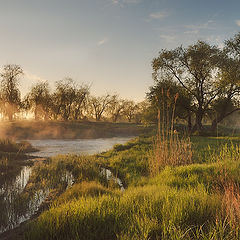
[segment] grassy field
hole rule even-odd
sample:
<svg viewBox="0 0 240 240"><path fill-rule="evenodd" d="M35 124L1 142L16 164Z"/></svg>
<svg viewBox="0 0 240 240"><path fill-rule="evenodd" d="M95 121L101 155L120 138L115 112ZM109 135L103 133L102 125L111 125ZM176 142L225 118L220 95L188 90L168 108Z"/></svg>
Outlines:
<svg viewBox="0 0 240 240"><path fill-rule="evenodd" d="M205 137L195 136L191 137L193 155L191 164L180 166L166 166L154 176L150 176L149 161L153 147L153 138L142 136L123 145L117 145L110 151L94 156L89 157L67 156L69 157L59 156L50 160L43 166L39 166L33 178L32 187L34 182L50 184L52 188L59 189L67 183L61 183L61 173L64 169L73 173L75 181L74 185L59 193L52 203L50 208L42 213L39 218L29 224L26 230L25 239L57 239L61 240L70 239L170 239L240 239L240 234L240 193L239 189L240 179L240 137ZM124 181L125 191L121 191L115 183L107 181L99 173L100 167L107 167Z"/></svg>

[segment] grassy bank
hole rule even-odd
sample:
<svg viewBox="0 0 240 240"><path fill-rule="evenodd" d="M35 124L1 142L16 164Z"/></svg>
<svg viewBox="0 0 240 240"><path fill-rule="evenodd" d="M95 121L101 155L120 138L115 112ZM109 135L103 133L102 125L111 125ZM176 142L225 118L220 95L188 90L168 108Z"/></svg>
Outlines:
<svg viewBox="0 0 240 240"><path fill-rule="evenodd" d="M31 158L25 154L30 152L34 152L37 151L31 145L31 144L25 141L20 142L16 143L17 142L7 139L0 139L0 184L5 183L9 180L10 181L15 178L20 171L22 167L23 166L31 164L30 162L29 162L24 161L29 159Z"/></svg>
<svg viewBox="0 0 240 240"><path fill-rule="evenodd" d="M67 169L72 171L76 180L74 185L58 196L53 202L49 210L43 212L39 218L27 227L25 239L123 239L230 239L239 239L240 209L240 193L239 189L240 179L240 137L222 137L216 138L195 136L191 138L193 153L192 164L184 166L165 166L155 177L150 177L148 161L153 146L151 137L141 137L122 145L116 145L111 151L92 157L71 157L65 158L60 156L45 166L45 179L39 182L46 182L47 175L55 176L59 169ZM116 174L121 177L128 188L122 193L115 184L109 184L97 173L102 166L108 167ZM82 162L92 162L83 166ZM44 176L43 172L36 176ZM92 173L89 169L95 169ZM42 168L37 171L40 173Z"/></svg>
<svg viewBox="0 0 240 240"><path fill-rule="evenodd" d="M0 128L1 136L3 137L17 139L65 139L84 138L89 139L110 137L121 136L134 136L144 132L144 127L140 125L132 123L121 123L99 122L66 121L16 121L14 122L0 122Z"/></svg>

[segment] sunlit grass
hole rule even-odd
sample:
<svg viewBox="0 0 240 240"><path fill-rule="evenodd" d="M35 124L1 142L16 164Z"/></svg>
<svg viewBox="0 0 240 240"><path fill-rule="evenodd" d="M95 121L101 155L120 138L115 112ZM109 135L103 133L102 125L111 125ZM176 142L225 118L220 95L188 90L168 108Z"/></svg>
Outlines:
<svg viewBox="0 0 240 240"><path fill-rule="evenodd" d="M66 157L60 156L50 161L44 170L54 176L58 169L67 169L73 172L77 182L58 197L52 204L49 210L44 212L38 219L29 226L26 232L26 239L57 239L61 240L74 239L153 239L173 240L178 239L187 240L196 239L223 240L238 239L240 230L238 224L239 203L238 205L239 192L228 187L230 182L239 187L240 180L239 138L226 142L226 138L219 140L223 142L217 143L212 139L199 137L199 141L194 137L194 147L200 146L197 154L193 154L194 162L200 162L184 166L167 166L154 177L149 177L147 152L151 150L152 138L139 138L124 145L117 145L110 151L87 160L82 157L70 156ZM100 181L97 174L98 168L95 169L95 163L97 167L105 165L123 177L123 181L127 183L128 188L123 192ZM209 157L203 161L203 156ZM232 216L232 209L236 214ZM235 207L224 208L231 205ZM90 172L94 169L94 175Z"/></svg>

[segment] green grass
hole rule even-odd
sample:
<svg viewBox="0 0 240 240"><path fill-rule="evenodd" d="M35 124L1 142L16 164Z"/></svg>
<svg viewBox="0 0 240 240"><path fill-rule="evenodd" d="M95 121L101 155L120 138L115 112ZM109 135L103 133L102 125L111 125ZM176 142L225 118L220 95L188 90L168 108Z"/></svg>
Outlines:
<svg viewBox="0 0 240 240"><path fill-rule="evenodd" d="M51 160L43 166L39 167L36 177L45 176L41 178L36 178L36 182L45 182L51 179L52 187L57 187L61 177L55 175L67 170L73 173L76 183L61 194L52 204L49 210L42 213L38 219L30 224L26 231L25 239L56 239L60 240L71 239L101 239L154 239L173 240L177 239L188 240L192 239L225 240L239 239L240 229L232 224L227 217L224 206L224 184L232 182L240 186L240 137L217 137L219 138L194 136L192 140L194 153L193 158L193 164L185 166L171 167L166 166L157 176L150 178L148 168L148 154L152 147L152 137L140 137L123 145L117 145L110 151L92 157L60 156ZM101 166L108 167L123 180L127 189L123 192L105 181L99 173Z"/></svg>
<svg viewBox="0 0 240 240"><path fill-rule="evenodd" d="M218 195L209 195L204 188L200 187L191 191L187 190L179 190L168 188L165 186L143 186L145 187L130 188L121 196L104 195L96 198L88 197L83 197L60 205L54 206L48 211L42 214L36 223L32 227L32 231L28 232L29 239L111 239L146 239L151 236L153 240L158 236L167 239L172 234L169 230L174 226L178 228L178 232L185 232L190 225L200 226L207 222L213 224L217 210L221 204Z"/></svg>
<svg viewBox="0 0 240 240"><path fill-rule="evenodd" d="M88 156L66 155L60 155L48 159L43 163L38 164L34 166L32 175L29 182L28 191L34 191L42 189L54 189L60 192L64 191L69 185L69 181L73 180L75 184L85 181L89 182L93 181L107 186L108 182L104 176L100 175L101 167L97 163L95 156Z"/></svg>

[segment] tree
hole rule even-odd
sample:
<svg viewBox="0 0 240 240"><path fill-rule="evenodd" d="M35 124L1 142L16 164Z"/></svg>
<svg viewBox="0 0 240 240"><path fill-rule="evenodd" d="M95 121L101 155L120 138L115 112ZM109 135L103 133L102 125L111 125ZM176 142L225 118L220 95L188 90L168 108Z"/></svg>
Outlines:
<svg viewBox="0 0 240 240"><path fill-rule="evenodd" d="M19 65L9 64L10 65L5 65L1 74L0 73L1 81L1 100L3 104L2 107L2 111L4 116L7 116L10 121L13 120L14 115L19 111L20 106L21 102L20 91L18 87L19 83L19 78L23 75L23 71L21 67Z"/></svg>
<svg viewBox="0 0 240 240"><path fill-rule="evenodd" d="M124 106L123 114L125 115L128 120L128 122L131 122L135 115L138 109L138 108L134 101L130 100L126 100Z"/></svg>
<svg viewBox="0 0 240 240"><path fill-rule="evenodd" d="M69 78L64 79L56 82L56 89L53 95L53 104L52 109L54 113L55 119L60 116L61 118L65 120L69 120L70 114L71 114L72 106L76 98L77 91L77 87L76 84L73 79Z"/></svg>
<svg viewBox="0 0 240 240"><path fill-rule="evenodd" d="M166 118L172 118L171 114L173 111L173 106L175 109L174 119L177 117L181 119L187 120L189 132L192 128L192 118L191 120L192 112L192 100L191 96L187 92L181 85L171 80L167 79L161 79L156 82L154 86L150 87L150 91L147 93L147 97L151 104L152 109L153 107L154 120L157 121L158 109L162 110L161 111L162 115L164 115L166 120L170 121L171 120ZM175 101L176 95L178 96L176 103Z"/></svg>
<svg viewBox="0 0 240 240"><path fill-rule="evenodd" d="M44 118L45 120L49 118L49 113L51 105L51 97L50 90L48 82L39 82L32 87L30 91L25 98L24 103L25 101L25 108L29 110L33 111L35 119L36 120L40 120L38 119Z"/></svg>
<svg viewBox="0 0 240 240"><path fill-rule="evenodd" d="M124 109L126 102L125 100L119 98L119 96L115 95L113 97L112 95L112 100L109 105L107 110L108 110L110 116L113 122L117 122L118 119L121 115Z"/></svg>
<svg viewBox="0 0 240 240"><path fill-rule="evenodd" d="M83 115L83 111L85 107L87 98L88 94L89 96L89 91L90 87L87 85L83 85L77 89L76 90L75 94L75 98L73 102L72 109L72 117L75 121L76 120L80 119Z"/></svg>
<svg viewBox="0 0 240 240"><path fill-rule="evenodd" d="M153 76L155 81L159 81L162 76L167 77L179 83L192 98L193 106L192 110L195 115L195 124L192 131L203 129L202 122L203 117L209 109L211 104L217 97L221 91L218 83L219 61L221 60L220 55L220 50L216 46L212 46L202 41L198 41L197 43L186 48L179 47L173 50L162 50L157 58L153 59L152 65L153 67Z"/></svg>
<svg viewBox="0 0 240 240"><path fill-rule="evenodd" d="M89 97L89 103L91 107L91 111L94 116L96 121L100 121L104 112L105 112L107 108L113 100L113 97L111 95L107 94L100 97L96 97L92 96Z"/></svg>

